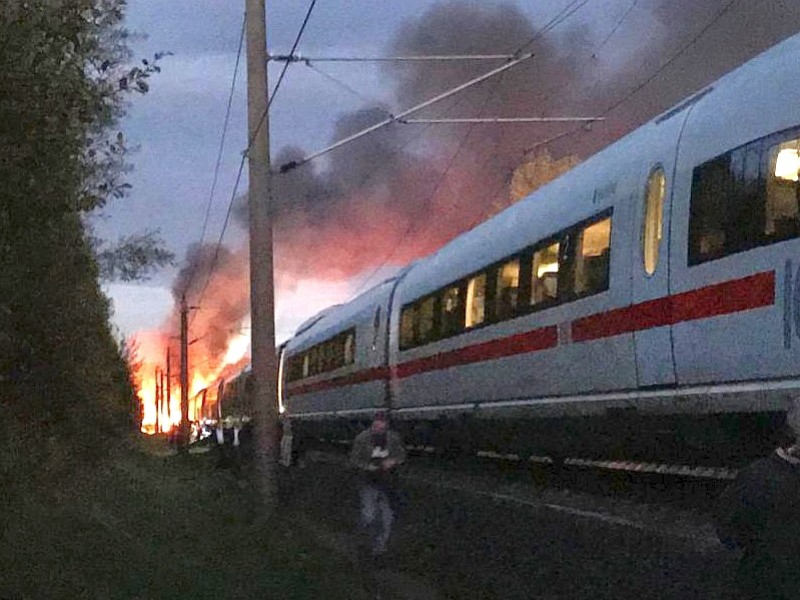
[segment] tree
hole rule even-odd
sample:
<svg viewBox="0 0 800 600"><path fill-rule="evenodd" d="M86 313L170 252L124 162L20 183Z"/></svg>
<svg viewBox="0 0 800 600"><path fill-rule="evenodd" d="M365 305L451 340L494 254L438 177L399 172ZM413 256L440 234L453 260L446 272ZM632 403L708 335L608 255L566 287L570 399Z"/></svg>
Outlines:
<svg viewBox="0 0 800 600"><path fill-rule="evenodd" d="M146 276L154 266L169 260L155 231L124 239L115 247L96 246L87 234L84 215L114 199L124 198L130 186L125 182L127 147L118 123L132 94L144 94L163 54L133 64L127 44L131 35L121 26L126 0L5 0L0 7L0 143L0 317L0 395L4 415L26 422L35 436L72 435L76 425L109 435L130 421L130 374L123 352L109 329L109 303L98 285L101 270L93 248L99 247L105 273L124 278ZM97 449L77 442L76 448L91 453Z"/></svg>

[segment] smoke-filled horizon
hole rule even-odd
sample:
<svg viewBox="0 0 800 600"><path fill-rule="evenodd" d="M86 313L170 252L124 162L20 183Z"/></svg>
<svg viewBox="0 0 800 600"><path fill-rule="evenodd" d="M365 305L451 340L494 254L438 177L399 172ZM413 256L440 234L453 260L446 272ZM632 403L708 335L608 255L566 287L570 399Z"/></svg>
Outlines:
<svg viewBox="0 0 800 600"><path fill-rule="evenodd" d="M611 37L573 17L551 30L537 29L515 5L489 6L443 1L403 25L383 50L389 55L472 54L534 52L534 58L427 110L424 117L526 116L596 116L630 97L608 115L606 121L528 153L537 143L575 128L575 124L451 125L408 125L395 123L312 162L273 178L277 304L300 282L309 279L344 282L402 265L429 253L481 221L507 200L513 170L545 149L557 158L584 159L753 55L799 29L800 7L774 0L751 4L721 0L653 0L635 4ZM200 338L204 356L223 358L233 332L239 331L249 312L247 248L230 249L210 244L189 248L185 267L172 286L177 301L183 292L195 303L211 272L199 311L193 316L191 336ZM392 85L393 106L367 106L339 117L331 142L383 120L390 111L414 105L496 66L485 62L388 64L383 72ZM300 158L313 149L285 146L272 158L275 166ZM247 205L241 197L234 207L234 221L246 231ZM176 314L164 325L174 331Z"/></svg>

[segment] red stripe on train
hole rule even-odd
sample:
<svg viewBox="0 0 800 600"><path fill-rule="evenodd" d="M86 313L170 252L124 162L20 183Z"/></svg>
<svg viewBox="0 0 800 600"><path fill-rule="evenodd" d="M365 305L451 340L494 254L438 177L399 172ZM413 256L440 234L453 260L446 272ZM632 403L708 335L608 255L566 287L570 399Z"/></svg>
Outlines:
<svg viewBox="0 0 800 600"><path fill-rule="evenodd" d="M546 327L508 337L481 343L451 351L402 363L397 366L397 378L403 378L429 371L443 369L478 362L542 350L555 347L558 340L557 329L555 325Z"/></svg>
<svg viewBox="0 0 800 600"><path fill-rule="evenodd" d="M304 394L331 388L368 382L378 380L385 380L389 378L389 367L379 367L377 368L367 369L325 380L312 383L295 385L290 384L288 390L293 394Z"/></svg>
<svg viewBox="0 0 800 600"><path fill-rule="evenodd" d="M775 301L775 271L770 271L742 278L577 319L571 323L571 334L573 342L582 342L694 320L729 314L773 305ZM396 368L396 377L403 378L427 372L553 348L558 344L557 326L549 326L538 329L398 364ZM341 386L388 379L390 374L389 367L379 367L308 384L290 385L289 390L292 394L303 394Z"/></svg>
<svg viewBox="0 0 800 600"><path fill-rule="evenodd" d="M685 321L695 320L739 312L773 305L775 300L775 272L770 271L650 301L578 319L572 323L572 339L576 342L588 341L656 327L671 325Z"/></svg>

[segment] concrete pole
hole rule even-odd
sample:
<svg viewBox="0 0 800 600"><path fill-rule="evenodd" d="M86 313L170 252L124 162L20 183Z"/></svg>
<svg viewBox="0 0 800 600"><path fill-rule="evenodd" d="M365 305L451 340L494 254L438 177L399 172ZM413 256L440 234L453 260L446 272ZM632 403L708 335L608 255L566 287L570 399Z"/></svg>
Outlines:
<svg viewBox="0 0 800 600"><path fill-rule="evenodd" d="M188 397L189 391L188 387L189 383L188 379L188 309L186 301L184 294L181 300L181 315L180 348L181 357L180 368L181 404L181 417L179 433L179 446L182 452L188 450L189 430L189 426L188 407L189 401Z"/></svg>
<svg viewBox="0 0 800 600"><path fill-rule="evenodd" d="M166 403L167 409L166 411L170 425L171 425L172 421L171 416L171 385L172 381L171 374L171 355L169 345L167 349L166 366Z"/></svg>
<svg viewBox="0 0 800 600"><path fill-rule="evenodd" d="M159 370L157 366L155 369L154 387L155 385L155 433L158 434L159 433L160 413L159 415L160 407L160 400L159 377Z"/></svg>
<svg viewBox="0 0 800 600"><path fill-rule="evenodd" d="M276 508L278 429L277 386L274 321L273 255L270 174L267 66L266 21L265 0L246 0L247 71L248 75L249 207L252 381L254 386L253 399L253 420L255 440L255 463L257 474L256 484L262 498L265 518L269 517Z"/></svg>

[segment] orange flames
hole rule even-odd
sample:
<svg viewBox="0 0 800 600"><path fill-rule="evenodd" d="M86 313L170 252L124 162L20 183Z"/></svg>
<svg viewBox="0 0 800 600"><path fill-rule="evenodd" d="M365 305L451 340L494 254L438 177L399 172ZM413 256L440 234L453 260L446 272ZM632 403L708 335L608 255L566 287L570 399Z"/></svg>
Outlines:
<svg viewBox="0 0 800 600"><path fill-rule="evenodd" d="M156 433L156 424L159 432L164 433L179 425L181 420L180 356L178 343L162 332L148 331L136 334L139 355L143 358L138 373L137 382L142 408L141 431L150 434ZM236 333L230 338L227 350L222 357L206 354L207 348L197 343L189 345L189 394L188 417L190 421L198 421L204 417L216 416L218 383L240 372L248 364L249 333ZM170 353L170 383L167 382L166 359L168 348ZM164 391L156 390L163 383ZM158 395L164 396L161 401L157 402Z"/></svg>

